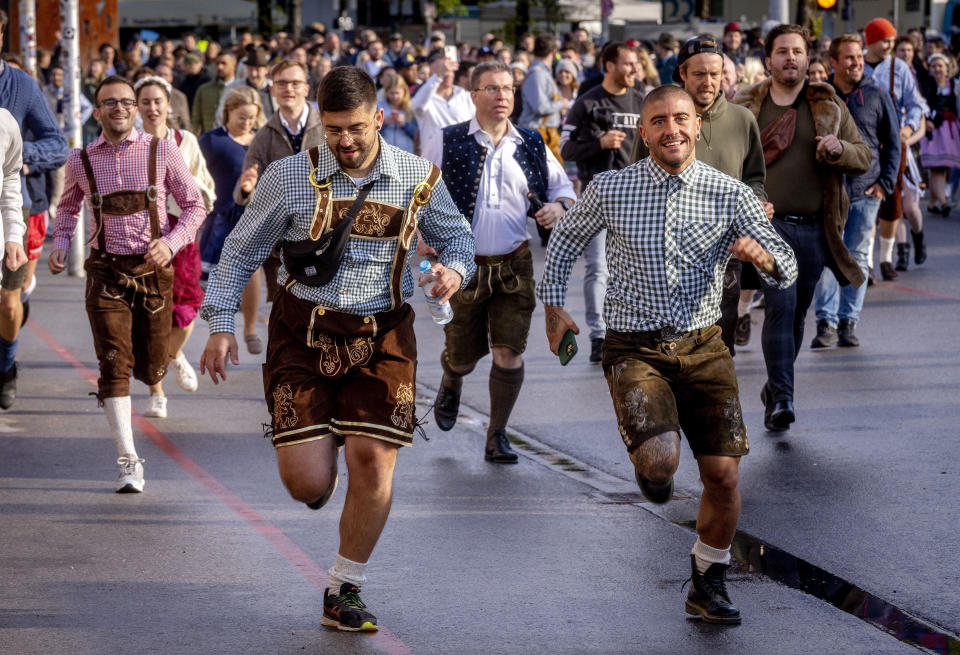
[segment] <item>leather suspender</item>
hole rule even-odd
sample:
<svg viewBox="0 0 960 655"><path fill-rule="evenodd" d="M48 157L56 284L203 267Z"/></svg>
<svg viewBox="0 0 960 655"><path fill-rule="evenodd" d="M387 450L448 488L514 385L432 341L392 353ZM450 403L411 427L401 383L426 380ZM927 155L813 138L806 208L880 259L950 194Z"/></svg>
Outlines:
<svg viewBox="0 0 960 655"><path fill-rule="evenodd" d="M95 221L95 232L87 243L92 243L96 238L99 251L103 253L107 253L104 231L103 212L104 200L110 201L111 197L116 193L129 193L133 190L122 190L104 195L99 193L91 162L86 148L82 148L80 154L82 163L87 179L90 192L90 201ZM157 168L157 155L159 139L151 136L148 158L148 188L143 192L150 219L151 240L159 239L162 235L157 204L158 191L156 186Z"/></svg>
<svg viewBox="0 0 960 655"><path fill-rule="evenodd" d="M154 136L151 140L148 158L148 179L149 185L146 191L149 211L151 230L151 240L159 239L162 236L157 201L158 193L156 185L157 163L157 152L160 139Z"/></svg>

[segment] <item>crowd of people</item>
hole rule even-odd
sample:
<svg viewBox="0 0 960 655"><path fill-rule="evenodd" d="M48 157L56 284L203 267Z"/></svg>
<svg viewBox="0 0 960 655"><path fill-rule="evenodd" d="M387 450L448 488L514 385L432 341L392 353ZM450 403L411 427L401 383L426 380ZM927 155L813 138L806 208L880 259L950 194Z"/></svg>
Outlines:
<svg viewBox="0 0 960 655"><path fill-rule="evenodd" d="M149 386L148 417L168 416L162 381L170 367L181 389L195 392L201 381L183 350L199 314L211 328L199 369L219 384L239 357L233 315L243 316L243 345L254 356L266 348L256 326L264 281L272 304L263 383L282 480L293 498L318 510L338 488L337 457L343 447L350 476L338 550L324 597L323 623L345 630L376 630L376 619L359 598L368 560L387 519L397 449L413 439L416 349L409 300L416 284L406 264L415 255L431 260L435 297L451 304L433 413L441 431L457 423L463 379L489 353L490 418L483 458L496 465L518 462L505 431L525 378L523 357L536 300L544 303L550 349L562 355L578 325L563 308L571 266L582 256L590 361L602 366L639 488L654 503L670 500L683 432L695 454L704 486L685 611L714 623L741 622L723 582L739 514L738 463L749 450L732 357L751 338L751 309L761 296L765 314L761 342L768 378L761 391L766 429L785 432L795 420L794 367L811 303L818 319L812 348L853 347L869 278L891 279L926 260L921 197L928 194L927 215L949 217L960 168L958 41L911 29L904 37L880 17L858 34L815 38L795 24L745 30L731 21L714 35L597 44L585 30L523 35L514 48L490 32L478 43L451 43L438 31L421 43L364 28L348 39L317 24L307 35L242 33L234 44L187 34L150 43L133 38L121 52L105 43L85 70L82 107L84 146L68 154L63 131L71 127L58 51L41 53L34 79L11 54L0 69L0 124L5 150L2 208L6 249L0 303L0 408L11 408L16 394L16 345L45 237L53 235L50 271L63 271L84 202L92 209L85 303L101 368L97 396L118 450L117 492L143 492L144 470L132 434L129 375ZM527 220L532 219L548 260L539 284L534 274Z"/></svg>

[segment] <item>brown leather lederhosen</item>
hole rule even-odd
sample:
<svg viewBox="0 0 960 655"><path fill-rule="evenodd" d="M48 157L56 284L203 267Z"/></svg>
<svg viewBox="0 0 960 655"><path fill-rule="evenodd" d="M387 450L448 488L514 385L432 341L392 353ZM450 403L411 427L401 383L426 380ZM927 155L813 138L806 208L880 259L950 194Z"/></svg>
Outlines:
<svg viewBox="0 0 960 655"><path fill-rule="evenodd" d="M158 383L165 375L169 358L168 347L171 320L172 266L158 267L145 261L144 255L124 255L108 253L106 244L104 216L128 216L147 209L150 219L151 241L162 237L157 199L157 150L159 139L151 139L148 160L148 186L146 190L122 190L100 195L86 148L81 150L81 159L90 190L90 202L95 222L95 232L89 242L96 240L97 248L92 248L85 264L87 274L86 307L99 363L98 400L129 395L129 379L131 368L135 378L148 385Z"/></svg>
<svg viewBox="0 0 960 655"><path fill-rule="evenodd" d="M367 436L399 445L411 445L415 423L414 411L416 356L416 341L413 329L413 310L402 299L402 279L417 224L416 213L430 201L432 190L440 178L440 170L434 165L426 179L416 186L406 209L367 199L358 211L350 238L397 241L390 277L391 303L389 310L366 316L344 313L298 298L288 290L297 282L291 279L275 297L269 325L269 340L263 372L265 397L272 416L273 444L277 447L293 445L334 435L340 444L348 435ZM316 181L317 148L307 151L314 169L309 176L317 194L311 237L335 225L347 212L354 199L332 199L330 179Z"/></svg>

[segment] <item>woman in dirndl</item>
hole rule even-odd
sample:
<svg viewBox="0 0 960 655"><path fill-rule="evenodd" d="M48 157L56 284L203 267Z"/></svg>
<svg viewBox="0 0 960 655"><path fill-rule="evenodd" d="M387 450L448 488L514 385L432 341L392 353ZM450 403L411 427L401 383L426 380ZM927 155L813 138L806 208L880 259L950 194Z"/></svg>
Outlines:
<svg viewBox="0 0 960 655"><path fill-rule="evenodd" d="M930 198L928 208L931 213L948 216L951 210L946 191L949 169L960 168L960 122L957 117L960 110L960 86L955 78L950 77L950 63L947 57L939 52L929 56L928 67L933 81L925 89L925 95L930 111L926 120L927 137L921 143L921 162L923 167L928 169Z"/></svg>
<svg viewBox="0 0 960 655"><path fill-rule="evenodd" d="M170 364L179 386L185 391L192 392L198 389L198 379L195 371L182 350L192 332L194 322L204 294L199 285L201 266L199 249L195 241L183 247L172 260L174 271L172 325L169 342ZM145 76L134 84L143 131L157 138L174 141L180 150L184 160L202 194L207 212L211 211L215 201L214 182L208 170L196 138L192 133L171 128L168 124L170 104L170 84L158 76ZM163 418L167 417L167 402L161 381L150 387L150 398L145 416ZM170 194L166 207L171 230L182 212Z"/></svg>

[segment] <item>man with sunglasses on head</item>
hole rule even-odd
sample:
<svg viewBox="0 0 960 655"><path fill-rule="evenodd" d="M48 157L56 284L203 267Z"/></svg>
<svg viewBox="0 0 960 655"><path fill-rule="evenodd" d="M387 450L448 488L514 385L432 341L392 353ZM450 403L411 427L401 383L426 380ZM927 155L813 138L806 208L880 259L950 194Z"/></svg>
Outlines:
<svg viewBox="0 0 960 655"><path fill-rule="evenodd" d="M123 77L111 76L102 81L95 92L93 116L101 123L102 134L84 149L74 149L67 159L64 190L57 211L54 247L47 264L54 275L63 271L85 199L92 209L90 254L84 265L87 273L86 307L100 369L97 398L104 411L117 449L119 474L116 485L117 493L140 493L144 488L143 463L134 446L129 385L130 372L145 385L154 385L165 377L169 356L167 349L171 325L173 269L170 263L177 251L192 241L206 214L203 198L176 144L134 129L137 107L133 85ZM183 211L175 227L171 230L166 209L169 193Z"/></svg>
<svg viewBox="0 0 960 655"><path fill-rule="evenodd" d="M472 371L479 360L492 350L493 360L489 379L490 419L485 448L485 460L499 464L515 464L519 459L507 440L505 428L520 391L524 375L523 360L535 300L532 256L528 246L527 218L533 205L535 221L550 229L573 203L576 194L559 161L547 148L537 130L514 127L509 119L514 107L513 76L508 66L500 62L483 62L476 67L471 78L471 96L476 109L475 119L445 128L439 160L452 195L461 213L471 221L476 247L477 274L467 287L452 297L453 320L444 326L446 340L440 363L444 371L434 408L435 421L441 430L451 430L457 420L463 377Z"/></svg>
<svg viewBox="0 0 960 655"><path fill-rule="evenodd" d="M416 347L410 298L415 286L407 264L416 247L418 231L439 256L433 294L445 303L474 273L472 234L440 178L440 171L428 161L387 144L378 134L383 122L372 78L357 67L335 67L320 83L317 95L326 143L273 163L264 171L245 213L224 243L221 259L208 285L201 314L209 322L211 335L201 360L201 373L208 369L215 384L224 379L227 359L239 363L234 321L244 286L278 241L283 241L283 265L270 319L264 385L280 476L292 498L318 510L331 499L338 483L337 452L343 447L349 481L340 522L340 542L324 595L322 624L348 631L375 631L378 621L359 598L368 562L389 515L394 471L399 447L413 445Z"/></svg>

